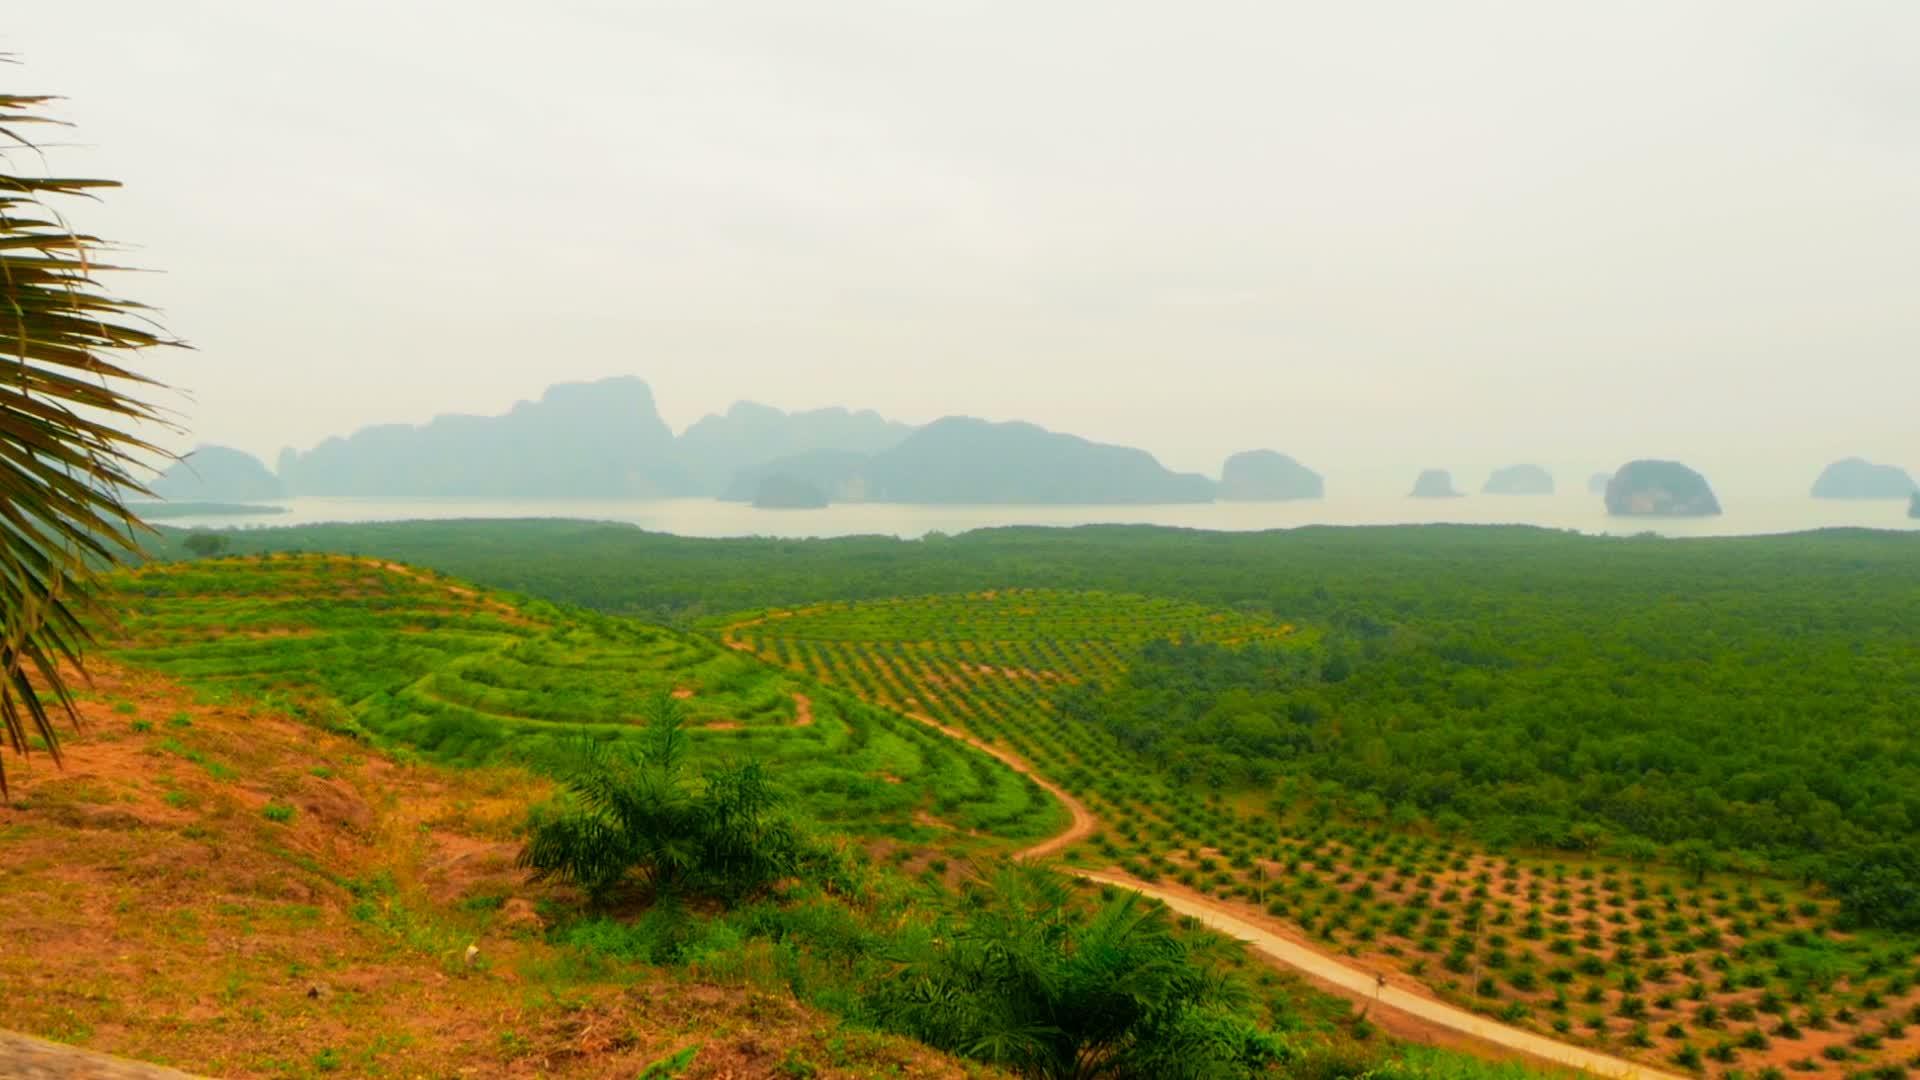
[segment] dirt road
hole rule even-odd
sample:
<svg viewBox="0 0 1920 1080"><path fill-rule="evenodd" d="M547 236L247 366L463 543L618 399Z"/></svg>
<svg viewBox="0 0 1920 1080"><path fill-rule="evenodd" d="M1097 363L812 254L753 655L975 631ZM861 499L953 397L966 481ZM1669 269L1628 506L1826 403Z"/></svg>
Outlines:
<svg viewBox="0 0 1920 1080"><path fill-rule="evenodd" d="M1172 911L1194 918L1214 930L1240 940L1266 956L1354 1000L1397 1011L1429 1024L1546 1062L1623 1080L1683 1080L1680 1076L1507 1025L1383 981L1375 973L1270 931L1236 914L1222 904L1157 886L1118 872L1087 870L1065 866L1061 870L1084 879L1130 889L1166 904ZM909 714L913 719L996 758L1060 800L1071 814L1071 824L1064 832L1017 853L1015 857L1026 861L1055 855L1097 831L1100 821L1085 804L1041 775L1017 755L921 714Z"/></svg>

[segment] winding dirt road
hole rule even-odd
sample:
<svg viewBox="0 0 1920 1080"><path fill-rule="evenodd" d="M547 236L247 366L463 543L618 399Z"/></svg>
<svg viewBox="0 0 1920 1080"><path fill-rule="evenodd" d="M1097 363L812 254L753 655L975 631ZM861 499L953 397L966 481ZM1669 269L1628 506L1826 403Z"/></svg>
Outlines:
<svg viewBox="0 0 1920 1080"><path fill-rule="evenodd" d="M1242 941L1265 956L1353 1000L1405 1014L1413 1019L1548 1063L1624 1080L1684 1080L1675 1074L1560 1041L1496 1021L1387 982L1373 972L1259 926L1214 901L1161 887L1118 872L1089 870L1063 865L1060 870L1083 879L1129 889L1161 902L1176 913L1193 918L1212 929ZM908 713L911 718L1000 761L1061 801L1072 817L1068 829L1015 855L1020 860L1046 859L1095 834L1100 821L1084 803L1036 771L1018 755L919 713Z"/></svg>

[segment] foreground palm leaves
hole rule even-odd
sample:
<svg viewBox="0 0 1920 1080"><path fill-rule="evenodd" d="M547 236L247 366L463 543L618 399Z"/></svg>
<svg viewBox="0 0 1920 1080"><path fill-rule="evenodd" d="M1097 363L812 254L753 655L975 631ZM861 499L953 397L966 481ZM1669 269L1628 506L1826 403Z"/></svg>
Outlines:
<svg viewBox="0 0 1920 1080"><path fill-rule="evenodd" d="M101 611L98 573L130 551L139 522L122 502L126 492L143 490L133 476L140 454L162 453L129 432L133 426L160 418L131 393L155 384L109 359L118 353L169 343L144 319L142 306L104 293L96 280L99 239L74 232L46 199L89 194L114 183L38 175L44 163L25 133L32 125L49 123L44 96L0 94L0 588L0 590L0 727L13 750L25 754L35 736L58 758L54 715L73 712L59 662L77 663L89 636L84 619ZM5 763L0 761L0 792L6 787Z"/></svg>

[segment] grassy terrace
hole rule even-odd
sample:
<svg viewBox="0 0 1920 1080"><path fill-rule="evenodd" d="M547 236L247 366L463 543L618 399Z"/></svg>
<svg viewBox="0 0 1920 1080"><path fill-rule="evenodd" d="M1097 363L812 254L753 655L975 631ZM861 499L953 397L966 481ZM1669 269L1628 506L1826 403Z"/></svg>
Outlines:
<svg viewBox="0 0 1920 1080"><path fill-rule="evenodd" d="M1050 797L990 759L854 697L772 668L699 636L525 600L508 601L396 566L326 555L154 565L119 581L128 612L117 654L125 661L180 677L210 694L233 693L284 700L335 723L445 762L552 762L568 754L578 738L615 739L630 733L647 697L667 691L681 698L695 729L696 753L711 758L757 754L780 762L782 780L813 818L861 834L921 843L950 830L988 847L1046 836L1064 824L1063 813ZM927 823L932 814L951 830Z"/></svg>

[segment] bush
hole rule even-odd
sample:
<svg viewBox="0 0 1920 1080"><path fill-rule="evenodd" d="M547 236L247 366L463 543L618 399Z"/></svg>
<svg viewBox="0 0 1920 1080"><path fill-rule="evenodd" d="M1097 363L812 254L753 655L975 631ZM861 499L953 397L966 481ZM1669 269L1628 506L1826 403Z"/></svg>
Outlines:
<svg viewBox="0 0 1920 1080"><path fill-rule="evenodd" d="M869 991L868 1011L881 1025L939 1047L1032 1077L1086 1075L1179 1077L1250 1073L1285 1059L1286 1047L1230 1010L1234 998L1204 963L1200 951L1177 935L1166 910L1129 891L1109 899L1090 920L1075 915L1066 881L1045 869L1009 864L967 886L965 918L903 943L902 971Z"/></svg>
<svg viewBox="0 0 1920 1080"><path fill-rule="evenodd" d="M559 812L535 821L518 863L538 876L581 886L600 901L633 879L653 894L689 893L736 901L798 871L813 852L780 808L780 801L758 761L718 767L697 783L685 774L687 744L681 703L662 693L648 704L648 727L641 743L585 744L576 765L562 780L566 794Z"/></svg>

